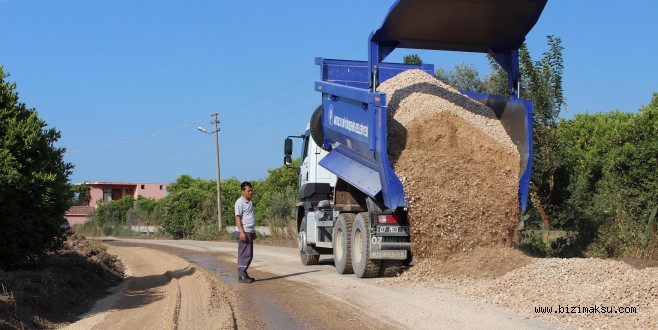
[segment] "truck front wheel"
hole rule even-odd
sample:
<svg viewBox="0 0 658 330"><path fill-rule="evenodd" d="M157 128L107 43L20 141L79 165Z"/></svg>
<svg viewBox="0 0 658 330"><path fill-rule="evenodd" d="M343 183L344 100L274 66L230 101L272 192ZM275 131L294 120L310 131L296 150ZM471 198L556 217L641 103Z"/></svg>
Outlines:
<svg viewBox="0 0 658 330"><path fill-rule="evenodd" d="M369 278L378 276L381 268L381 260L370 260L370 224L369 217L367 212L363 212L358 214L355 218L352 230L352 249L351 253L353 269L356 276L360 278Z"/></svg>
<svg viewBox="0 0 658 330"><path fill-rule="evenodd" d="M354 214L347 213L343 213L338 215L333 231L332 237L334 262L336 269L339 274L349 274L353 273L352 262L350 254L351 250L351 239L352 225L354 221Z"/></svg>
<svg viewBox="0 0 658 330"><path fill-rule="evenodd" d="M319 254L312 247L307 244L306 235L307 234L306 229L306 217L304 217L301 222L298 237L298 245L300 252L300 257L302 264L307 266L312 265L317 265L319 262Z"/></svg>

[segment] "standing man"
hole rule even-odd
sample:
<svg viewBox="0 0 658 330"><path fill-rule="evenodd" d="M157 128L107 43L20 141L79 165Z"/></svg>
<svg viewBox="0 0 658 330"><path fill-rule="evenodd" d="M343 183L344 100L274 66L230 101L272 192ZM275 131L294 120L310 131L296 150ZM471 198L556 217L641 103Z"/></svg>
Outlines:
<svg viewBox="0 0 658 330"><path fill-rule="evenodd" d="M240 283L252 283L255 279L248 275L247 270L253 258L253 242L256 238L255 225L255 214L252 200L253 188L250 182L246 181L241 183L241 192L242 196L235 202L236 239L238 240L238 257L237 261L239 280Z"/></svg>

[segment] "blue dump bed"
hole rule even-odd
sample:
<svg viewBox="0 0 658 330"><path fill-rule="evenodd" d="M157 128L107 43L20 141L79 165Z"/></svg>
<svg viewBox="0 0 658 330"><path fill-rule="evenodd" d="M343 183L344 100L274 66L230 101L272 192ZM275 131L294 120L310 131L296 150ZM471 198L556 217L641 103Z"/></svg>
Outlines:
<svg viewBox="0 0 658 330"><path fill-rule="evenodd" d="M368 88L369 75L367 62L319 59L315 61L322 69L323 81L316 82L316 90L323 93L322 107L323 105L322 127L325 139L323 149L332 151L320 161L320 165L373 198L382 199L385 205L390 208L406 207L407 203L401 182L390 166L387 151L387 133L386 94L377 92L371 92ZM380 82L388 79L403 71L411 69L421 69L432 75L434 70L433 65L410 65L381 63L379 67Z"/></svg>
<svg viewBox="0 0 658 330"><path fill-rule="evenodd" d="M398 0L391 8L381 27L370 35L368 61L352 61L317 58L315 63L321 67L321 81L315 82L315 90L322 93L322 129L324 136L323 149L330 151L319 164L343 180L392 209L403 208L408 206L401 182L390 166L387 151L387 136L386 95L376 91L376 86L405 70L418 69L434 75L433 65L412 65L384 63L383 59L396 48L426 49L489 53L508 73L509 96L501 96L464 92L468 96L492 108L518 148L521 156L521 169L519 187L519 200L521 209L525 210L528 193L532 155L532 102L518 98L518 80L519 74L518 51L527 34L537 21L547 0Z"/></svg>

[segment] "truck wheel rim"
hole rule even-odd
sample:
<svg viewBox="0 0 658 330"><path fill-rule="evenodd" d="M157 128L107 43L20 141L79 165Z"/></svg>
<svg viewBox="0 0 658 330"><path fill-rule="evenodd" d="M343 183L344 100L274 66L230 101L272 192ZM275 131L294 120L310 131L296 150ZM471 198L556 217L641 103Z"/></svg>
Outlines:
<svg viewBox="0 0 658 330"><path fill-rule="evenodd" d="M355 232L355 234L353 238L354 242L353 242L355 249L354 247L353 253L354 259L358 264L362 259L362 245L361 230L357 228Z"/></svg>
<svg viewBox="0 0 658 330"><path fill-rule="evenodd" d="M305 231L303 231L299 233L298 238L298 246L300 251L304 251L303 250L306 244L306 238Z"/></svg>

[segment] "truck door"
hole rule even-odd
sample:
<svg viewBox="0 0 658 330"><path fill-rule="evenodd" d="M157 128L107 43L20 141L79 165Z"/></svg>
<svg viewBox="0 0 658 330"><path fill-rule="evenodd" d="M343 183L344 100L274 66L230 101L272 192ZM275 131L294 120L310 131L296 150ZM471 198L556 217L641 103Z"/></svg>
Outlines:
<svg viewBox="0 0 658 330"><path fill-rule="evenodd" d="M309 142L310 136L306 135L303 141L300 169L299 176L300 187L309 181L309 174L310 170L313 165L309 156Z"/></svg>
<svg viewBox="0 0 658 330"><path fill-rule="evenodd" d="M314 152L313 156L314 162L313 160L314 166L314 174L313 176L314 182L323 183L331 183L331 172L319 165L320 160L326 156L327 152L320 147L314 144Z"/></svg>

